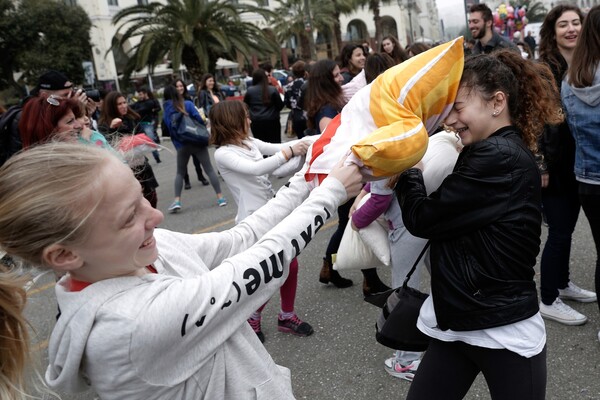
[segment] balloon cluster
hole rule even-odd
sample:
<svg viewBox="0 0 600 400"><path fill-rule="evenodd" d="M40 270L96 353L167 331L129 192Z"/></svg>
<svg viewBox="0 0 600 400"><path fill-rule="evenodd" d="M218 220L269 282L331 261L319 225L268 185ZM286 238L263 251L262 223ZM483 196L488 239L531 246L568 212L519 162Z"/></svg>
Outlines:
<svg viewBox="0 0 600 400"><path fill-rule="evenodd" d="M526 16L527 12L527 8L525 5L521 6L513 6L502 3L497 8L495 12L493 12L493 22L495 27L499 29L502 35L512 38L515 31L522 31L529 21Z"/></svg>

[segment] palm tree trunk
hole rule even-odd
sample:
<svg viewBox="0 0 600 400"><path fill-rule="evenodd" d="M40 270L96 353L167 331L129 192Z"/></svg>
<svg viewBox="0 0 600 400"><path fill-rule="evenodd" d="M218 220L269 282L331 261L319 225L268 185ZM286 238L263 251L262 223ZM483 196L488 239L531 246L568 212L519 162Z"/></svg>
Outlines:
<svg viewBox="0 0 600 400"><path fill-rule="evenodd" d="M382 36L381 29L381 19L380 14L379 1L377 0L371 0L370 5L370 7L373 13L373 18L375 26L375 37L377 44L381 43Z"/></svg>
<svg viewBox="0 0 600 400"><path fill-rule="evenodd" d="M306 33L303 32L300 36L299 34L299 40L301 59L305 60L309 60L311 59L310 48L310 44L309 39Z"/></svg>
<svg viewBox="0 0 600 400"><path fill-rule="evenodd" d="M340 19L340 14L336 13L335 17L335 21L333 27L332 26L333 37L334 39L332 45L332 50L333 54L338 55L340 52L341 47L342 49L342 39Z"/></svg>

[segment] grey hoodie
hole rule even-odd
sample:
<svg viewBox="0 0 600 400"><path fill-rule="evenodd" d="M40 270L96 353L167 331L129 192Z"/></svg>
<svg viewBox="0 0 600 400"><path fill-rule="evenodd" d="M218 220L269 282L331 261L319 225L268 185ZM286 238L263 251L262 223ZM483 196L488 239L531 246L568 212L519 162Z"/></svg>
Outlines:
<svg viewBox="0 0 600 400"><path fill-rule="evenodd" d="M573 94L583 102L590 106L594 107L600 105L600 67L597 69L591 86L582 88L578 88L568 85L566 78L562 83L562 90L565 90L565 86L569 86L569 87Z"/></svg>
<svg viewBox="0 0 600 400"><path fill-rule="evenodd" d="M45 377L51 388L71 392L88 389L90 384L102 399L269 399L293 399L289 370L275 364L246 321L250 314L266 302L287 278L289 263L333 213L346 195L344 188L336 179L326 179L300 207L301 201L308 195L308 188L301 175L291 181L290 188L282 188L274 199L235 227L225 232L190 235L155 229L159 258L154 265L158 273L135 277L109 279L92 284L78 292L68 292L68 276L62 278L56 286L56 294L62 313L52 334L49 346L49 365ZM285 221L268 230L288 215Z"/></svg>

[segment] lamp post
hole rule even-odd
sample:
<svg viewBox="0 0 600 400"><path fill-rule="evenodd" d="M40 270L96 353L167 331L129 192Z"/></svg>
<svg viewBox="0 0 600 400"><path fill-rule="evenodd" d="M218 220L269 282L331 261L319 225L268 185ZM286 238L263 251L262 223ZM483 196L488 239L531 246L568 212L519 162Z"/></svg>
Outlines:
<svg viewBox="0 0 600 400"><path fill-rule="evenodd" d="M414 41L414 37L412 21L412 10L414 6L414 1L416 0L398 0L399 7L402 9L407 9L408 11L409 22L410 36L410 43L411 45Z"/></svg>

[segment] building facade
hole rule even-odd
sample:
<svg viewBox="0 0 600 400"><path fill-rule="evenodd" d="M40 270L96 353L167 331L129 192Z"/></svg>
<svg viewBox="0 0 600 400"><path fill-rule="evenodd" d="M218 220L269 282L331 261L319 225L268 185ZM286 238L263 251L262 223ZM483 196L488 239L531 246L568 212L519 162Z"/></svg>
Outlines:
<svg viewBox="0 0 600 400"><path fill-rule="evenodd" d="M112 24L112 19L117 12L124 8L142 4L147 4L149 0L66 0L66 4L76 4L80 6L88 13L93 25L90 35L91 36L94 70L98 82L117 82L127 60L127 54L135 44L127 44L123 49L111 50L112 40L118 28ZM398 38L404 46L414 41L423 41L431 43L441 40L440 24L435 0L396 0L381 2L380 15L383 36L391 34ZM360 9L349 15L342 16L340 20L342 29L343 41L369 41L374 49L379 50L379 45L375 40L375 24L372 12L365 8ZM268 29L267 23L259 17L248 16L248 21L253 22L262 28ZM277 0L263 1L265 7L274 10L278 5ZM287 43L286 47L295 46L293 39ZM170 72L164 66L160 66L155 69ZM315 40L319 43L319 34L315 31ZM289 54L285 48L281 55ZM322 57L324 53L318 53Z"/></svg>

